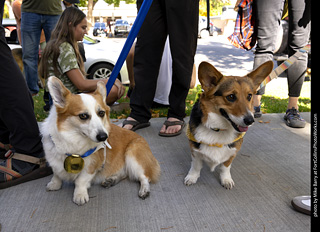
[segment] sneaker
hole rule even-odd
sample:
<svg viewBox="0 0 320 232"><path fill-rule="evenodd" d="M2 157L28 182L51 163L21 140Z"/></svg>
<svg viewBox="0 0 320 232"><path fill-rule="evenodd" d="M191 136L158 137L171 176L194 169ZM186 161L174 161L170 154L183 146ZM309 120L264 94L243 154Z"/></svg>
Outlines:
<svg viewBox="0 0 320 232"><path fill-rule="evenodd" d="M256 107L255 105L254 108L254 118L260 118L262 116L261 109L261 103L260 105Z"/></svg>
<svg viewBox="0 0 320 232"><path fill-rule="evenodd" d="M305 120L303 119L302 118L298 110L293 107L292 108L287 110L285 115L284 118L285 122L286 120L286 125L293 128L304 128L306 124Z"/></svg>
<svg viewBox="0 0 320 232"><path fill-rule="evenodd" d="M293 199L291 203L294 208L295 209L299 212L309 215L311 214L311 196L300 196L293 198Z"/></svg>

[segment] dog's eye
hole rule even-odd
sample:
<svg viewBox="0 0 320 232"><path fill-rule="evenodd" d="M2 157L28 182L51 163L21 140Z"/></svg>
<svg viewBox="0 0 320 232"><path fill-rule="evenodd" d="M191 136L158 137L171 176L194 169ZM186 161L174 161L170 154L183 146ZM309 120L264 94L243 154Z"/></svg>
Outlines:
<svg viewBox="0 0 320 232"><path fill-rule="evenodd" d="M237 98L235 94L231 94L227 96L226 95L226 99L230 102L232 102L236 101Z"/></svg>
<svg viewBox="0 0 320 232"><path fill-rule="evenodd" d="M89 114L85 113L80 114L78 115L81 120L85 120L89 119Z"/></svg>
<svg viewBox="0 0 320 232"><path fill-rule="evenodd" d="M248 94L247 99L249 101L251 101L252 97L252 94Z"/></svg>
<svg viewBox="0 0 320 232"><path fill-rule="evenodd" d="M102 111L102 110L98 112L98 116L102 118L103 117L105 116L105 111Z"/></svg>

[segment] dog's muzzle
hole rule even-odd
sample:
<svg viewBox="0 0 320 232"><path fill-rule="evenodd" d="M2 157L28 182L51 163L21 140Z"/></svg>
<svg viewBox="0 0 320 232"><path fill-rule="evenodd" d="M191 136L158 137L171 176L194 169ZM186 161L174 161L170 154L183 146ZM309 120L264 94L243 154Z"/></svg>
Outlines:
<svg viewBox="0 0 320 232"><path fill-rule="evenodd" d="M229 116L225 110L221 108L220 111L221 115L227 119L231 124L236 131L241 132L245 132L249 129L247 128L254 123L254 119L252 115L246 115L243 120L243 121L246 126L242 126L238 125L231 120Z"/></svg>
<svg viewBox="0 0 320 232"><path fill-rule="evenodd" d="M247 115L246 117L245 115L243 122L244 120L244 123L248 126L254 123L254 119L252 115Z"/></svg>
<svg viewBox="0 0 320 232"><path fill-rule="evenodd" d="M104 132L102 131L98 133L96 137L96 139L100 142L101 142L105 141L108 137L108 135Z"/></svg>

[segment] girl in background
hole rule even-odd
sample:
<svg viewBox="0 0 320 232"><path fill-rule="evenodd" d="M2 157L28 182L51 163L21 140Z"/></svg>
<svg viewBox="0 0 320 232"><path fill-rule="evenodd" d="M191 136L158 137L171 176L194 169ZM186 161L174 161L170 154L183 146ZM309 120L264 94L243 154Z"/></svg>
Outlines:
<svg viewBox="0 0 320 232"><path fill-rule="evenodd" d="M48 42L44 51L40 62L39 71L40 76L46 79L51 76L55 76L59 78L66 87L74 94L82 92L92 92L96 90L97 82L102 80L96 80L86 79L86 75L82 58L80 54L77 42L82 41L85 34L87 34L87 22L86 15L80 10L74 7L70 7L63 12L55 28L52 32L50 41ZM117 79L109 94L106 99L106 104L111 105L123 95L125 91L124 87L118 79ZM107 84L108 79L101 79Z"/></svg>

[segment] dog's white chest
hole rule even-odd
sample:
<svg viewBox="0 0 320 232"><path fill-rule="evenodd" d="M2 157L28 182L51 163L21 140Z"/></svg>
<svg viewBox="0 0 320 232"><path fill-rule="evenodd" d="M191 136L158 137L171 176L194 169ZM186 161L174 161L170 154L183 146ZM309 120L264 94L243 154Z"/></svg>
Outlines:
<svg viewBox="0 0 320 232"><path fill-rule="evenodd" d="M202 156L202 159L210 163L215 163L219 164L224 162L230 159L230 157L234 155L236 151L236 149L234 148L230 148L226 145L220 148L221 147L214 147L203 144L201 144L199 148L200 149L195 149L195 151L198 155Z"/></svg>

